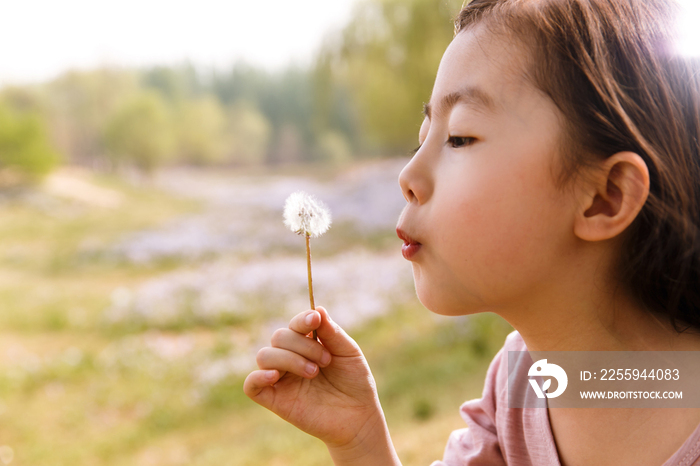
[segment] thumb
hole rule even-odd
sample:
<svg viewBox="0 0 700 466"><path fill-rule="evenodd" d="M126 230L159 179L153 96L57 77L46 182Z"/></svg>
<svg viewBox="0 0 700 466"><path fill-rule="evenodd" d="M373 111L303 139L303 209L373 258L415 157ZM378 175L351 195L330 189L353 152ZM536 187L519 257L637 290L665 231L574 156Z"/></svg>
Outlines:
<svg viewBox="0 0 700 466"><path fill-rule="evenodd" d="M315 310L321 314L321 323L317 330L317 335L319 339L332 355L351 357L363 354L356 342L336 323L331 319L329 313L324 307L318 306Z"/></svg>

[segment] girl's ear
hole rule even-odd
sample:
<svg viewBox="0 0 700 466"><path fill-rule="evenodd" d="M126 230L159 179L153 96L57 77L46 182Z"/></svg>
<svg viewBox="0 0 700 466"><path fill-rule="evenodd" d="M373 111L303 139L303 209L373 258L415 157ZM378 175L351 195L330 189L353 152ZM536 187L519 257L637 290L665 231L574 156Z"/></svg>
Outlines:
<svg viewBox="0 0 700 466"><path fill-rule="evenodd" d="M633 221L641 210L647 199L650 185L648 168L645 162L638 154L630 152L620 152L604 160L581 192L579 209L576 213L574 225L574 232L578 238L588 241L599 241L613 238L623 232Z"/></svg>

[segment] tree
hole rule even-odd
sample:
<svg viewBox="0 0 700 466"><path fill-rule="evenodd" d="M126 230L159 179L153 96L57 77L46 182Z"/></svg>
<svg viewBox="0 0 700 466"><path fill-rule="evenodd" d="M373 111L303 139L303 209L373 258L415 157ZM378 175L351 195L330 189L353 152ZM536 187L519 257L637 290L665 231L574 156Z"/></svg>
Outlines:
<svg viewBox="0 0 700 466"><path fill-rule="evenodd" d="M0 169L7 169L17 172L25 181L34 182L47 174L58 164L60 157L58 153L50 144L46 132L45 126L39 115L35 113L23 113L17 112L5 105L0 105Z"/></svg>
<svg viewBox="0 0 700 466"><path fill-rule="evenodd" d="M105 144L116 165L125 162L130 162L140 169L143 173L149 175L172 154L173 146L172 123L166 106L159 94L154 91L142 91L129 100L115 113L107 124L104 136Z"/></svg>
<svg viewBox="0 0 700 466"><path fill-rule="evenodd" d="M330 130L318 136L314 155L316 160L321 162L333 164L341 164L352 160L352 151L347 139L342 133Z"/></svg>
<svg viewBox="0 0 700 466"><path fill-rule="evenodd" d="M289 68L279 73L269 73L239 63L227 74L215 74L212 80L212 89L224 104L236 106L243 102L247 102L257 109L270 126L268 149L266 160L269 163L282 163L308 161L312 158L308 148L313 146L315 135L312 124L313 110L313 83L310 70L294 67Z"/></svg>
<svg viewBox="0 0 700 466"><path fill-rule="evenodd" d="M219 101L211 95L185 101L177 106L176 119L176 139L178 160L201 165L222 162L225 155L225 132L226 118Z"/></svg>
<svg viewBox="0 0 700 466"><path fill-rule="evenodd" d="M262 114L254 103L246 101L241 101L230 108L228 122L228 150L227 159L237 165L252 165L265 163L269 149L272 129L270 124L266 117Z"/></svg>
<svg viewBox="0 0 700 466"><path fill-rule="evenodd" d="M359 3L349 24L337 38L329 38L317 62L317 77L325 82L325 101L332 99L335 92L328 84L329 80L349 88L365 147L371 150L403 152L414 146L422 117L421 113L422 103L428 101L440 58L453 36L453 19L462 4L462 0L373 0ZM316 106L320 120L333 121L334 108L317 99Z"/></svg>
<svg viewBox="0 0 700 466"><path fill-rule="evenodd" d="M144 88L158 90L167 101L172 104L176 104L182 101L196 97L206 93L205 87L201 80L200 76L193 64L189 62L185 62L179 66L174 67L158 66L141 71L140 82Z"/></svg>
<svg viewBox="0 0 700 466"><path fill-rule="evenodd" d="M66 73L49 83L41 86L41 90L46 99L48 127L52 141L72 162L99 168L106 162L103 136L108 122L114 113L129 99L139 91L135 73L116 69L103 68L89 71L71 71Z"/></svg>

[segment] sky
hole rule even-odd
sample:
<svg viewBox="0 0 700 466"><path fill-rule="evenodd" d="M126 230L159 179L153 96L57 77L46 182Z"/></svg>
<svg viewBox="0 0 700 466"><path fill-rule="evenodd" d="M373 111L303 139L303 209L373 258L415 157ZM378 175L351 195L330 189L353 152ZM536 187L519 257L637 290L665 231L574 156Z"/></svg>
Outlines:
<svg viewBox="0 0 700 466"><path fill-rule="evenodd" d="M70 69L90 69L105 65L130 67L134 66L179 64L188 59L199 66L226 69L239 59L271 70L283 68L291 62L308 63L329 32L339 31L347 21L353 5L361 0L29 0L0 0L0 88L4 85L46 81ZM690 10L683 18L687 39L682 48L684 53L700 56L700 0L680 0Z"/></svg>
<svg viewBox="0 0 700 466"><path fill-rule="evenodd" d="M291 63L308 63L329 32L339 31L347 21L355 0L38 0L0 0L0 85L47 81L69 69L90 69L105 65L118 66L136 66L181 63L187 59L200 66L226 68L239 59L273 70L282 68Z"/></svg>

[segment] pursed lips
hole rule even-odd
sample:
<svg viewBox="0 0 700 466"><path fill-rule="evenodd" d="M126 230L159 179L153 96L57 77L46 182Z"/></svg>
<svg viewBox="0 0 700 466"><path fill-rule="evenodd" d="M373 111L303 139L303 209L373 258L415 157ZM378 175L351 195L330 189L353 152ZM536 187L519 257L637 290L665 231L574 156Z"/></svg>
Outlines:
<svg viewBox="0 0 700 466"><path fill-rule="evenodd" d="M402 246L402 253L405 259L410 260L417 254L423 244L415 240L399 227L397 227L396 231L397 235L404 243Z"/></svg>

